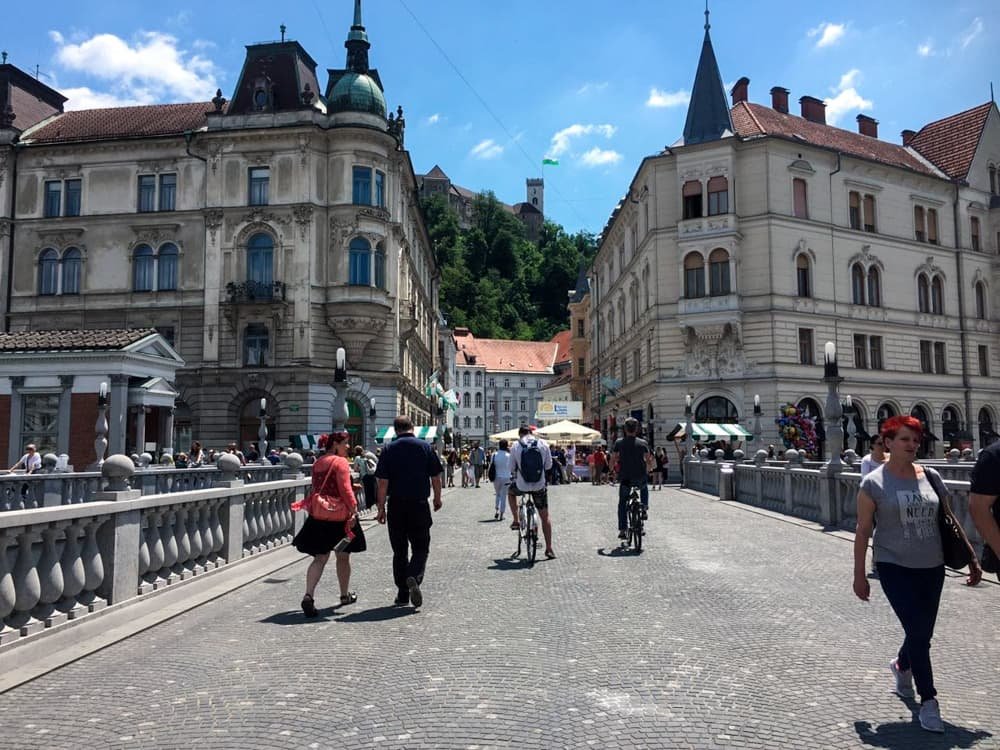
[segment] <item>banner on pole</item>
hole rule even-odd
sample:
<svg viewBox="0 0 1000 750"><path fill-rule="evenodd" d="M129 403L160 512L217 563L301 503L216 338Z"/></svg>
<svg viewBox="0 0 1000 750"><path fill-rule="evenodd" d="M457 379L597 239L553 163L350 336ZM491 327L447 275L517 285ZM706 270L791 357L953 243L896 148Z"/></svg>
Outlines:
<svg viewBox="0 0 1000 750"><path fill-rule="evenodd" d="M535 415L535 421L571 420L578 420L582 419L583 405L581 401L540 401L537 405Z"/></svg>

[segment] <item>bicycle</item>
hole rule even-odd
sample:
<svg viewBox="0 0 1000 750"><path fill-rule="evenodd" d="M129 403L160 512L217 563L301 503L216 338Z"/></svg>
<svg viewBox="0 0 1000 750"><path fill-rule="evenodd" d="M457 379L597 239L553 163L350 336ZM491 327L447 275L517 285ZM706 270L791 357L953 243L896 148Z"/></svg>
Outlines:
<svg viewBox="0 0 1000 750"><path fill-rule="evenodd" d="M526 558L530 566L534 565L537 554L539 523L539 519L534 500L534 493L528 492L518 495L518 502L517 506L519 527L518 532L518 547L512 558L520 557L523 543L526 553Z"/></svg>
<svg viewBox="0 0 1000 750"><path fill-rule="evenodd" d="M644 521L646 517L646 510L641 501L639 486L632 485L627 508L627 515L628 525L626 538L622 543L623 548L631 546L636 553L642 552L644 529Z"/></svg>

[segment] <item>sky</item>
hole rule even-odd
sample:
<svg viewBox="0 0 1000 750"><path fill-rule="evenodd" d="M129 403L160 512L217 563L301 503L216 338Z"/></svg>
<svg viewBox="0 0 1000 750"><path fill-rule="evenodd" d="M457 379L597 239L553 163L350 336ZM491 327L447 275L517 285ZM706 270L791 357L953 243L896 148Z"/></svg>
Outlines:
<svg viewBox="0 0 1000 750"><path fill-rule="evenodd" d="M370 63L379 70L390 109L402 104L406 118L406 145L418 173L439 165L455 183L473 190L493 190L505 203L524 201L526 177L545 177L545 214L568 230L600 232L643 159L680 138L704 32L704 3L698 0L364 0L363 16L371 44ZM1000 91L1000 4L997 0L958 0L948 3L907 0L820 2L711 0L711 35L726 91L741 75L750 78L750 101L768 104L772 85L790 89L791 112L798 112L797 98L806 94L827 100L827 122L855 131L859 111L877 118L882 139L899 143L899 133L990 100L990 75ZM0 43L12 62L67 95L71 109L141 103L208 101L219 87L231 99L249 43L278 39L281 23L324 69L344 67L344 41L353 17L353 0L293 0L289 2L136 3L51 0L45 4L16 3L5 9ZM542 167L545 156L558 159L559 165Z"/></svg>

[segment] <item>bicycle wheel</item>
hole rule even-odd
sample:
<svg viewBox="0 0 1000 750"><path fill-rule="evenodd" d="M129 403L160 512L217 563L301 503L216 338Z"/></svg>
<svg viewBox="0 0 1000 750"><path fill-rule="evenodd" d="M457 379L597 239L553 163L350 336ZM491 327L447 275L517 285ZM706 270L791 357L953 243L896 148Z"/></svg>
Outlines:
<svg viewBox="0 0 1000 750"><path fill-rule="evenodd" d="M636 553L640 553L642 551L643 541L643 522L641 517L641 513L636 513L635 525L633 527L633 547Z"/></svg>
<svg viewBox="0 0 1000 750"><path fill-rule="evenodd" d="M533 511L528 513L527 525L525 534L526 552L527 558L529 565L533 565L535 561L537 553L538 537L538 533L535 513Z"/></svg>

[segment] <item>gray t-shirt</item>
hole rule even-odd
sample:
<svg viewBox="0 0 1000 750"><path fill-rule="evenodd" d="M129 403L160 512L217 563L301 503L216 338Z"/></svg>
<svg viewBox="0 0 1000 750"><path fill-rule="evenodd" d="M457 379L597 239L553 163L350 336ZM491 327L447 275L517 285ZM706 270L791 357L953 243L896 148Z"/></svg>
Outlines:
<svg viewBox="0 0 1000 750"><path fill-rule="evenodd" d="M864 477L859 488L873 499L876 505L875 516L876 524L873 542L874 560L912 568L933 568L944 564L940 533L937 521L939 499L927 475L935 470L924 466L925 475L919 479L902 479L890 473L883 464Z"/></svg>

